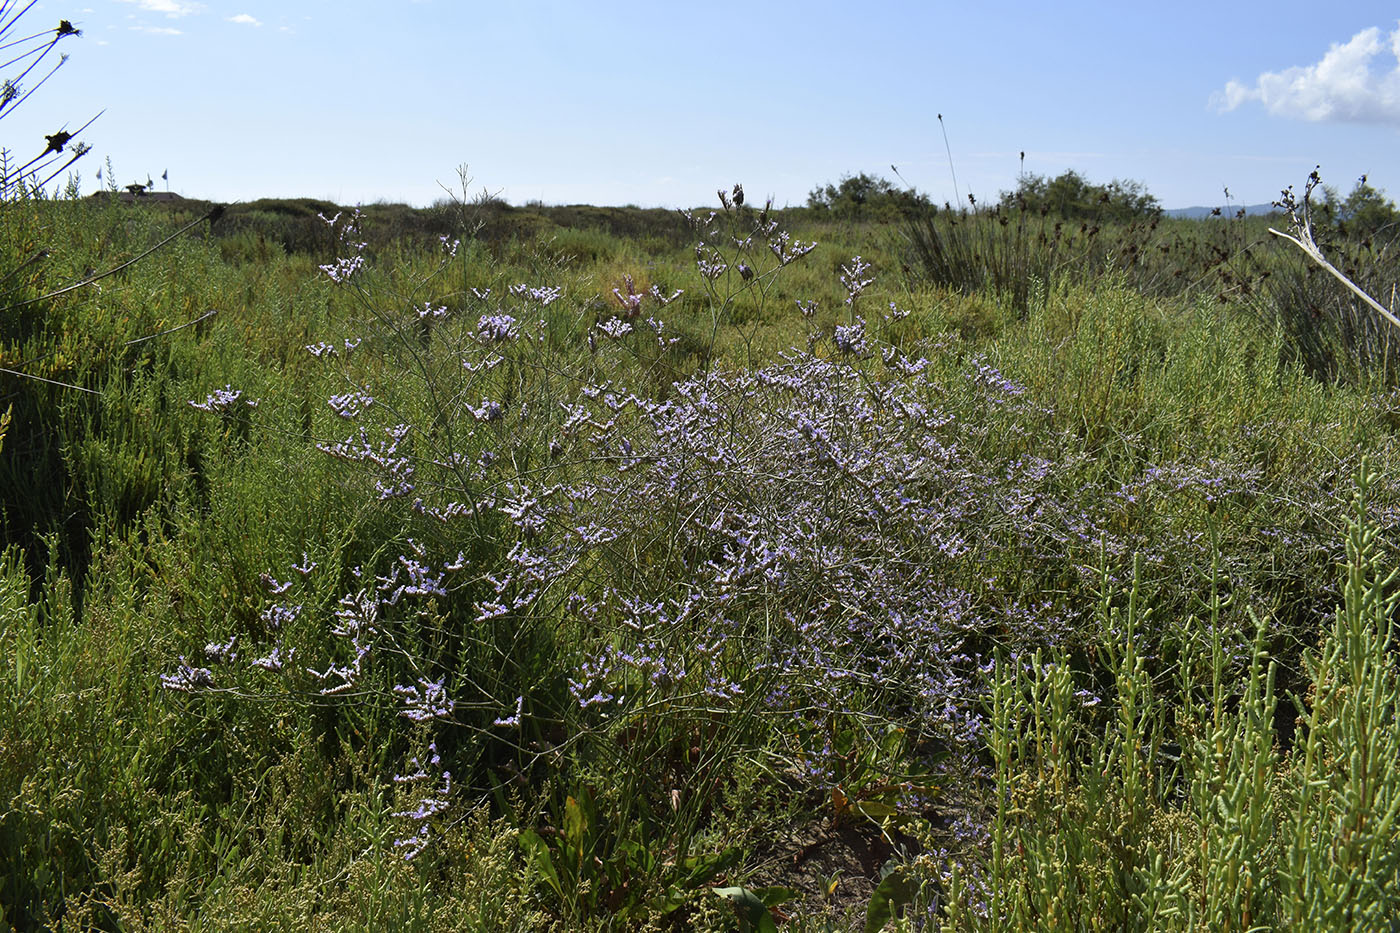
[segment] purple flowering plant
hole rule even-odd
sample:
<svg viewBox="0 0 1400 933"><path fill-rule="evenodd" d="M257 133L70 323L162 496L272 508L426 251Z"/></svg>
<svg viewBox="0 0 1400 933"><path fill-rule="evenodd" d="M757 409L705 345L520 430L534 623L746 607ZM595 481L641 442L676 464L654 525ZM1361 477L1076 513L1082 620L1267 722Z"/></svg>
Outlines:
<svg viewBox="0 0 1400 933"><path fill-rule="evenodd" d="M983 459L990 425L966 423L945 405L948 380L981 397L1006 430L1028 434L1043 413L987 365L909 355L867 331L857 301L875 277L859 256L841 273L851 317L829 333L832 355L796 350L767 366L677 372L662 395L628 389L643 341L666 333L665 308L680 295L639 291L627 279L614 296L623 315L595 323L559 311L559 288L517 282L432 298L433 279L397 287L360 261L361 242L341 236L350 253L322 271L360 310L358 332L314 347L361 346L399 361L389 382L364 353L312 352L346 387L328 398L324 453L358 472L367 502L399 514L406 533L345 579L335 605L310 606L321 571L305 560L270 591L266 646L244 648L260 675L296 697L384 706L425 734L497 747L524 773L545 766L526 737L561 734L578 767L603 767L650 787L680 788L725 772L724 756L655 755L656 744L711 734L718 716L730 724L729 755L745 741L769 745L809 781L851 801L877 786L893 800L933 781L881 781L910 755L968 763L984 727L978 709L989 645L1008 638L1054 639L1066 627L1063 607L1001 585L960 585L972 566L1014 562L1053 543L1088 555L1105 532L1072 503L1027 499L1016 474ZM714 335L745 301L761 310L774 277L813 251L780 231L769 210L745 209L736 189L717 214L688 218L701 238L696 269ZM454 800L446 789L409 810L400 847L416 856ZM859 770L848 761L866 742L855 723L877 709L900 725L867 747L883 751ZM284 620L322 614L330 655L288 642ZM563 691L541 690L539 651L555 652ZM452 793L480 794L490 772L477 772ZM463 666L470 657L496 657L489 670Z"/></svg>
<svg viewBox="0 0 1400 933"><path fill-rule="evenodd" d="M685 884L687 859L718 855L700 830L739 769L756 756L827 806L834 820L916 821L959 806L968 839L982 839L972 799L989 778L985 753L997 658L1028 665L1038 648L1076 658L1091 648L1082 596L1106 580L1121 582L1135 554L1161 577L1186 573L1219 544L1202 531L1220 510L1254 508L1259 474L1223 460L1136 464L1115 473L1088 452L1028 379L998 355L966 353L955 337L920 342L899 304L867 314L878 272L860 255L840 263L841 323L822 319L815 300L768 305L775 280L814 251L781 231L769 208L746 207L737 186L710 215L686 215L699 243L685 289L639 288L630 274L594 303L542 277L457 280L459 255L444 249L434 269L404 279L363 260L359 239L323 271L347 330L306 348L331 389L312 414L315 448L385 533L364 548L363 563L295 552L265 575L266 602L251 630L213 642L208 669L182 662L162 682L175 694L229 686L313 708L349 732L372 716L392 736L395 853L418 862L477 804L526 787L542 795L516 815L534 833L528 856L544 877L568 855L566 821L582 819L585 787L619 808L611 831L574 829L598 848L597 898L641 898L628 878L645 874L652 895ZM770 315L784 314L808 345L760 360L751 329ZM694 336L697 307L711 342L693 357L673 350L674 333ZM742 361L740 369L720 362L721 329ZM1101 692L1084 687L1080 705L1092 722ZM587 913L560 885L559 911Z"/></svg>

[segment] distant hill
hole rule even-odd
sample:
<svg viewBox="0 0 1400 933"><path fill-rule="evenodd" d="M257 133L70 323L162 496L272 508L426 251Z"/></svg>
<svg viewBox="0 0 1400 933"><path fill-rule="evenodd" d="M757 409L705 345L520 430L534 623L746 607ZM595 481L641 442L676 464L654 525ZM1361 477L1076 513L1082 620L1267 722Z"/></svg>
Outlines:
<svg viewBox="0 0 1400 933"><path fill-rule="evenodd" d="M126 202L142 201L161 202L172 202L185 200L181 195L171 192L136 190L129 190L114 192L106 190L98 191L88 196L91 199L109 198L114 197L118 200Z"/></svg>
<svg viewBox="0 0 1400 933"><path fill-rule="evenodd" d="M1209 217L1216 208L1201 206L1165 210L1163 215L1174 218L1201 219ZM1275 213L1280 210L1271 203L1242 206L1248 216L1260 216ZM1219 209L1222 216L1234 216L1241 206L1226 206L1222 205Z"/></svg>

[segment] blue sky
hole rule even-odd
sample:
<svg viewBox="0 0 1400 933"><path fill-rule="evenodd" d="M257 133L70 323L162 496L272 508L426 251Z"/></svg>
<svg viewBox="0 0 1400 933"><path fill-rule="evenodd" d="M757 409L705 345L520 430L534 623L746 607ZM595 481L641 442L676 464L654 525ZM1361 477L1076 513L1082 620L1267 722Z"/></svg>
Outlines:
<svg viewBox="0 0 1400 933"><path fill-rule="evenodd" d="M1400 8L1385 3L1221 2L1126 3L1055 2L705 2L450 2L446 0L73 0L43 0L24 19L35 30L70 18L85 34L60 44L71 60L37 95L0 123L0 142L24 158L43 148L43 136L107 110L80 138L94 147L82 164L83 191L96 190L95 171L109 156L122 184L168 173L171 191L218 200L308 196L348 203L388 200L427 204L459 188L457 168L468 164L474 193L484 188L516 202L682 206L712 205L716 188L742 182L751 198L799 205L813 187L859 171L888 175L893 163L908 182L942 202L956 196L937 114L944 117L959 193L989 200L1015 185L1023 150L1026 171L1052 176L1072 167L1094 181L1138 179L1167 207L1220 203L1227 185L1235 203L1267 202L1321 163L1324 180L1347 192L1359 174L1400 199Z"/></svg>

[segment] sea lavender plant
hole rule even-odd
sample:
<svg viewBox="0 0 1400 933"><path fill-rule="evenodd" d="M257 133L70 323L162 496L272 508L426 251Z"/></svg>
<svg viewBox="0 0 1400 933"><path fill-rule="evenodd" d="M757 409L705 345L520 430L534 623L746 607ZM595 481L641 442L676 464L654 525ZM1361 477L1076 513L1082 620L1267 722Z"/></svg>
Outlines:
<svg viewBox="0 0 1400 933"><path fill-rule="evenodd" d="M677 374L663 387L631 385L642 349L666 338L665 306L679 295L618 286L619 315L604 320L576 310L554 285L475 285L438 294L421 281L390 288L349 239L350 257L326 265L328 287L357 310L356 334L307 347L338 388L317 413L317 449L345 465L346 486L364 495L366 513L392 515L401 526L356 570L289 562L270 579L264 644L242 646L258 688L347 717L381 708L415 736L473 760L504 760L529 780L573 780L583 773L616 774L671 862L648 870L676 884L705 812L748 748L762 747L805 785L823 791L844 820L887 806L928 808L938 779L896 779L904 758L941 773L943 789L978 771L996 649L1027 659L1036 648L1073 650L1071 593L1094 583L1095 558L1130 559L1129 535L1089 509L1090 466L1046 426L1051 419L1030 390L984 358L962 359L942 345L891 346L857 314L859 297L873 285L869 264L858 258L845 268L851 319L831 336L834 353L792 351L768 365ZM705 239L695 272L716 328L744 301L760 307L773 276L811 252L732 195L724 214L693 220ZM454 790L403 804L404 852L418 855L454 807L493 795L504 771L453 763ZM448 308L423 331L422 308ZM397 360L392 379L369 364Z"/></svg>

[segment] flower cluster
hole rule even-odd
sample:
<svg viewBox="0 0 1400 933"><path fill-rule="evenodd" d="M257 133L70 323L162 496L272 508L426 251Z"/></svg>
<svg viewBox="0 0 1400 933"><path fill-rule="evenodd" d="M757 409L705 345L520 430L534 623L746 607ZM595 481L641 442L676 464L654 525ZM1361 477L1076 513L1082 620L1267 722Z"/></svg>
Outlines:
<svg viewBox="0 0 1400 933"><path fill-rule="evenodd" d="M356 208L344 224L340 223L343 212L339 212L331 218L318 214L321 220L334 231L344 246L348 248L350 255L337 258L330 263L318 267L336 284L346 283L365 266L364 250L367 246L367 242L357 241L353 238L358 232L362 214Z"/></svg>
<svg viewBox="0 0 1400 933"><path fill-rule="evenodd" d="M422 722L437 718L444 718L450 716L454 707L453 701L447 697L443 679L433 682L419 678L416 684L402 685L395 685L394 692L402 701L404 705L401 715L416 722Z"/></svg>
<svg viewBox="0 0 1400 933"><path fill-rule="evenodd" d="M424 851L431 842L430 828L433 819L448 810L453 788L451 772L443 768L435 742L428 745L426 767L416 755L409 759L410 770L407 774L394 776L393 781L411 792L416 791L413 809L393 812L393 818L408 821L410 828L409 834L395 839L393 846L402 852L405 861L411 861Z"/></svg>
<svg viewBox="0 0 1400 933"><path fill-rule="evenodd" d="M328 403L332 410L341 418L352 419L357 417L366 409L374 404L374 399L365 392L356 390L347 393L329 397Z"/></svg>
<svg viewBox="0 0 1400 933"><path fill-rule="evenodd" d="M160 675L161 684L165 689L190 693L208 689L214 686L214 680L213 673L207 668L191 666L182 655L178 668L173 673Z"/></svg>
<svg viewBox="0 0 1400 933"><path fill-rule="evenodd" d="M556 286L532 286L526 283L518 283L508 287L508 292L514 297L523 298L536 303L543 307L547 307L561 297L563 293L562 287Z"/></svg>
<svg viewBox="0 0 1400 933"><path fill-rule="evenodd" d="M258 403L255 399L244 399L242 390L233 389L229 384L222 389L217 389L208 395L203 402L189 401L190 406L201 411L220 414L228 414L244 406L250 408L257 407Z"/></svg>
<svg viewBox="0 0 1400 933"><path fill-rule="evenodd" d="M518 338L520 332L518 322L516 318L504 312L499 312L491 315L483 315L479 318L476 333L477 339L486 344L494 344L512 341Z"/></svg>
<svg viewBox="0 0 1400 933"><path fill-rule="evenodd" d="M870 263L864 261L861 256L857 255L852 260L849 265L842 265L841 270L841 282L847 293L846 304L853 305L866 288L874 283L874 277L864 278L871 268Z"/></svg>
<svg viewBox="0 0 1400 933"><path fill-rule="evenodd" d="M834 328L833 340L838 349L843 353L855 355L863 355L868 352L869 346L866 336L864 319L857 319L854 323L847 325L839 325Z"/></svg>

